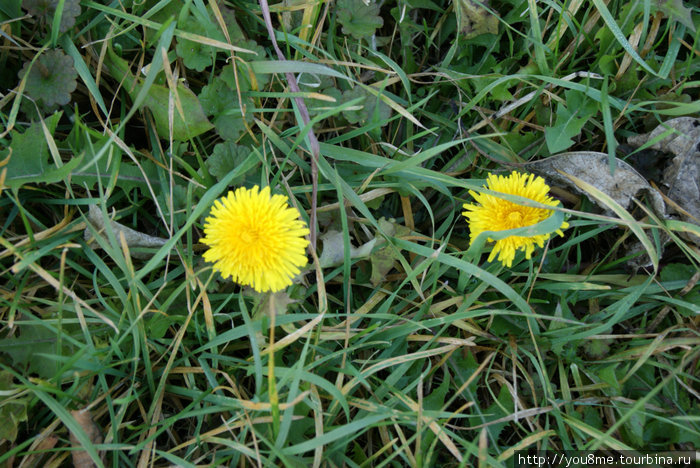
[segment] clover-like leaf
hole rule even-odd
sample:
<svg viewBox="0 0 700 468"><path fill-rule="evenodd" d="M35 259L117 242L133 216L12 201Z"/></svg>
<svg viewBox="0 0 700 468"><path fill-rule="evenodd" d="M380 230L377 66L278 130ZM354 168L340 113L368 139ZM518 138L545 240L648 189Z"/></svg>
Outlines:
<svg viewBox="0 0 700 468"><path fill-rule="evenodd" d="M23 0L22 7L31 15L37 18L41 22L45 24L51 24L53 20L58 5L60 0ZM65 0L62 12L61 19L58 30L62 33L67 31L74 26L76 17L81 13L80 0Z"/></svg>
<svg viewBox="0 0 700 468"><path fill-rule="evenodd" d="M583 344L582 349L586 357L597 360L602 359L608 355L610 351L610 346L613 340L605 339L591 339L593 340L588 340Z"/></svg>
<svg viewBox="0 0 700 468"><path fill-rule="evenodd" d="M351 35L357 39L368 38L375 34L376 30L383 26L383 20L379 15L380 10L379 6L373 0L367 6L363 0L339 0L336 4L336 11L338 20L342 26L342 31L344 34Z"/></svg>
<svg viewBox="0 0 700 468"><path fill-rule="evenodd" d="M242 164L251 152L249 147L238 145L231 141L226 141L215 146L213 152L208 158L205 163L211 175L219 179L223 178L234 169ZM230 182L231 185L238 185L244 179L244 174L242 174Z"/></svg>
<svg viewBox="0 0 700 468"><path fill-rule="evenodd" d="M223 19L228 31L230 40L235 44L245 40L245 36L242 29L238 23L236 19L236 14L234 10L221 5L219 8L221 12Z"/></svg>
<svg viewBox="0 0 700 468"><path fill-rule="evenodd" d="M243 61L237 61L238 83L241 92L245 92L254 89L258 90L264 87L270 81L270 74L255 74L247 63L248 60L254 60L258 61L265 60L266 56L265 49L257 44L255 40L247 40L239 43L238 47L253 51L257 54L246 53L242 52L237 53L238 57L243 59ZM233 68L228 64L223 70L219 78L225 82L229 88L236 90L236 78L233 72Z"/></svg>
<svg viewBox="0 0 700 468"><path fill-rule="evenodd" d="M216 77L211 84L204 87L199 95L199 99L203 109L206 114L213 117L212 119L215 129L224 140L235 140L246 131L246 123L252 122L253 114L251 111L247 111L244 116L242 115L236 91L228 87L220 77ZM252 103L249 98L244 100L248 108L252 107Z"/></svg>
<svg viewBox="0 0 700 468"><path fill-rule="evenodd" d="M350 108L343 111L343 115L350 123L354 124L359 122L363 119L364 104L367 100L367 94L361 87L357 86L355 88L343 92L341 99L341 104L355 99L362 98L362 100L353 107L362 107L358 109Z"/></svg>
<svg viewBox="0 0 700 468"><path fill-rule="evenodd" d="M27 62L18 73L20 80L26 76L25 93L47 111L54 109L59 106L65 105L70 102L71 94L77 87L77 73L74 67L73 60L59 49L48 51L37 58L35 63Z"/></svg>
<svg viewBox="0 0 700 468"><path fill-rule="evenodd" d="M337 86L333 79L326 75L318 75L311 73L298 75L298 83L301 91L317 93L333 99L334 101L323 99L308 98L306 102L311 117L335 108L342 102L342 92Z"/></svg>
<svg viewBox="0 0 700 468"><path fill-rule="evenodd" d="M213 64L217 50L217 48L198 42L177 37L176 51L177 55L183 59L183 62L186 67L198 71L202 71ZM222 41L224 40L223 34L218 29L215 24L204 24L191 16L184 22L182 27L184 30L198 35Z"/></svg>
<svg viewBox="0 0 700 468"><path fill-rule="evenodd" d="M351 123L363 122L376 120L384 122L382 125L386 123L391 115L391 109L376 96L369 93L359 86L356 86L355 88L345 91L341 98L341 104L357 98L365 98L358 105L363 107L360 109L350 109L343 111L343 116Z"/></svg>
<svg viewBox="0 0 700 468"><path fill-rule="evenodd" d="M335 100L336 101L331 101L311 98L307 100L307 104L310 115L313 116L325 112L338 106L342 99L342 92L338 89L334 87L330 87L322 90L320 93Z"/></svg>

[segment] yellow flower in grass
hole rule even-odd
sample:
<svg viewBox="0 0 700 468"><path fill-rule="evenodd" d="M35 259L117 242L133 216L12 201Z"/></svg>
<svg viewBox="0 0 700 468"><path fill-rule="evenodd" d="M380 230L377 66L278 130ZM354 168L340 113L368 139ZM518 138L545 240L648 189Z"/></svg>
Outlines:
<svg viewBox="0 0 700 468"><path fill-rule="evenodd" d="M210 247L203 256L206 261L214 263L214 270L219 271L225 279L231 276L234 281L240 284L252 286L257 292L278 291L292 284L292 279L307 262L305 251L310 242L304 237L310 233L304 221L299 219L299 211L288 206L288 197L281 195L271 195L268 186L261 190L256 186L251 189L238 188L215 202L209 217L205 219L204 230L205 236L201 241Z"/></svg>
<svg viewBox="0 0 700 468"><path fill-rule="evenodd" d="M478 204L463 204L463 215L468 219L470 230L470 245L483 231L501 231L534 225L548 218L553 214L552 210L520 205L486 193L477 193L470 190L469 192ZM496 192L524 197L545 205L556 206L560 203L548 196L549 188L543 178L519 173L513 171L509 176L488 175L486 188ZM516 251L520 249L524 250L527 259L531 258L535 245L542 247L551 234L544 234L529 237L509 236L496 242L487 261L492 261L497 255L500 262L508 267L512 266ZM562 229L568 228L568 224L564 221L556 233L563 236ZM493 242L490 237L488 241Z"/></svg>

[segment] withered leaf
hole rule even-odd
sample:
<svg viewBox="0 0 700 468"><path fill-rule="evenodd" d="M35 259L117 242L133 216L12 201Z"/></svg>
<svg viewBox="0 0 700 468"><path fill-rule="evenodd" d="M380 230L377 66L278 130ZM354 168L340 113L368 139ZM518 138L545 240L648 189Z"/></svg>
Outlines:
<svg viewBox="0 0 700 468"><path fill-rule="evenodd" d="M547 180L558 185L585 195L583 191L570 179L565 174L571 175L588 183L609 196L625 209L631 208L632 199L647 195L653 209L657 215L663 218L665 214L665 205L662 197L634 168L622 160L616 159L616 168L614 174L610 174L608 155L604 153L589 151L580 151L563 153L524 165L524 169L542 176ZM605 206L600 207L607 210Z"/></svg>
<svg viewBox="0 0 700 468"><path fill-rule="evenodd" d="M145 258L151 256L148 252L130 250L134 248L156 248L160 247L166 243L167 239L151 236L135 230L115 221L109 220L110 227L118 241L123 233L123 235L132 257L137 258ZM99 231L103 231L106 226L105 219L99 208L92 203L89 207L88 218L91 224ZM84 234L84 239L89 239L93 237L93 232L90 228L86 228ZM106 235L100 233L105 239Z"/></svg>
<svg viewBox="0 0 700 468"><path fill-rule="evenodd" d="M677 204L683 211L678 210L682 220L700 225L700 119L689 117L678 117L662 123L649 133L628 137L628 144L639 147L652 142L650 148L675 155L670 164L666 169L663 176L663 185L668 188L667 196ZM671 204L670 209L675 209Z"/></svg>
<svg viewBox="0 0 700 468"><path fill-rule="evenodd" d="M100 430L93 420L91 414L88 410L84 410L70 411L73 417L88 437L91 443L96 444L101 444L103 440ZM92 468L96 466L93 460L86 450L82 450L83 446L71 430L70 437L71 443L74 448L81 448L81 450L75 450L72 452L73 466L76 468Z"/></svg>

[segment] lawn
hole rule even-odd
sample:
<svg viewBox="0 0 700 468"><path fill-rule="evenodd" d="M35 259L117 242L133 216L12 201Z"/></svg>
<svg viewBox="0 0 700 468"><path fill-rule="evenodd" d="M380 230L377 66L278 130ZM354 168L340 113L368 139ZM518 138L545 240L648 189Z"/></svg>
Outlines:
<svg viewBox="0 0 700 468"><path fill-rule="evenodd" d="M0 5L0 467L208 467L231 466L345 467L542 466L517 460L526 454L634 454L697 450L700 443L700 9L689 0L335 0L258 0L1 0Z"/></svg>

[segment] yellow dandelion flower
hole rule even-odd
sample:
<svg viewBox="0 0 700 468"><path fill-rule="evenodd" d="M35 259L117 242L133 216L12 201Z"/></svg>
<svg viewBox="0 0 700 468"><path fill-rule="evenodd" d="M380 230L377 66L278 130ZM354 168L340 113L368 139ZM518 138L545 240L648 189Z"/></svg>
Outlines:
<svg viewBox="0 0 700 468"><path fill-rule="evenodd" d="M462 214L468 219L470 230L470 245L483 231L501 231L534 225L548 218L553 214L552 210L520 205L489 194L475 192L470 190L472 196L478 204L463 204L465 210ZM488 175L486 188L496 192L524 197L545 205L556 206L560 203L548 196L549 188L542 177L536 177L532 174L528 175L513 171L509 176ZM529 237L509 236L496 242L487 261L492 261L498 254L498 260L507 267L512 266L516 251L520 249L524 250L527 260L531 258L535 245L542 247L551 234L544 234ZM564 221L556 233L563 236L562 229L568 228L568 224ZM489 243L494 240L489 238Z"/></svg>
<svg viewBox="0 0 700 468"><path fill-rule="evenodd" d="M287 205L288 197L281 195L271 195L268 186L261 190L256 186L251 189L240 188L215 201L209 217L205 219L204 229L205 237L200 241L211 247L202 255L206 261L214 263L214 270L219 271L224 278L232 277L233 281L243 285L251 285L257 292L278 291L292 284L292 279L307 262L305 251L310 242L304 237L310 233L304 221L299 219L299 211Z"/></svg>

